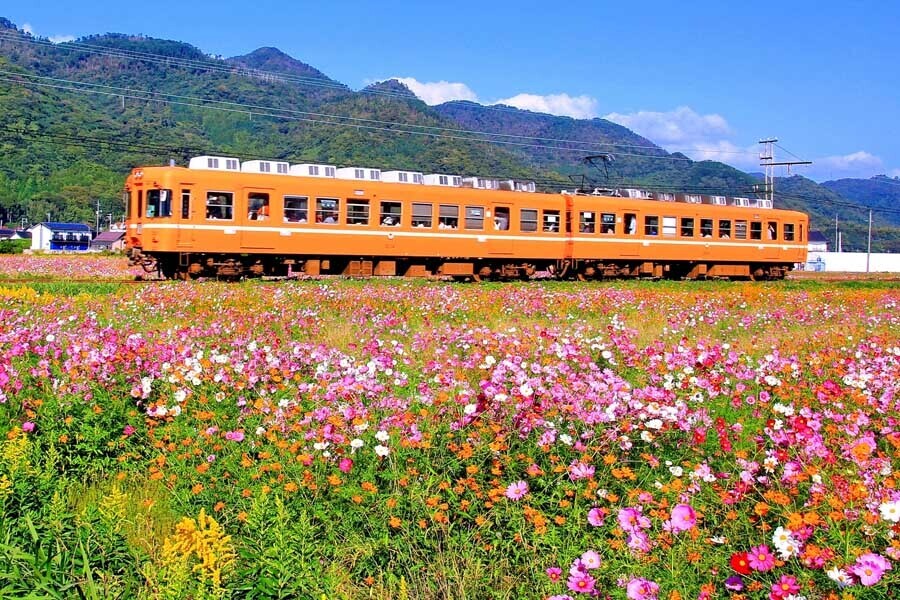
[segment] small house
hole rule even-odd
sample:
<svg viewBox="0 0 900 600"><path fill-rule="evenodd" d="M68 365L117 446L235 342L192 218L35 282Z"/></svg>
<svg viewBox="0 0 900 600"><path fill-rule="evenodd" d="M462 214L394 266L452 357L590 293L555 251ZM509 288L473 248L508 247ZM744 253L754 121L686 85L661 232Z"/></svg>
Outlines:
<svg viewBox="0 0 900 600"><path fill-rule="evenodd" d="M68 251L72 252L87 251L90 247L92 236L90 227L81 223L43 222L31 228L32 239L31 249L47 251Z"/></svg>
<svg viewBox="0 0 900 600"><path fill-rule="evenodd" d="M109 231L101 232L97 237L92 240L90 246L92 250L103 251L123 251L125 247L125 230L111 230Z"/></svg>

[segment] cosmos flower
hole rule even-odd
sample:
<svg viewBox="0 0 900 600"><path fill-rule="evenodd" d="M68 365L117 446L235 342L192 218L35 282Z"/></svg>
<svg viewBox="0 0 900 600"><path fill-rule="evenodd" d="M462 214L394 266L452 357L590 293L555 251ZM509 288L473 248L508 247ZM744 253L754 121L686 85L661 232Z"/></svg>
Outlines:
<svg viewBox="0 0 900 600"><path fill-rule="evenodd" d="M656 600L659 590L659 585L653 581L641 578L632 578L626 585L626 595L629 600Z"/></svg>
<svg viewBox="0 0 900 600"><path fill-rule="evenodd" d="M751 569L764 572L773 569L775 565L775 558L768 547L764 545L760 545L758 546L752 547L748 553L748 563Z"/></svg>
<svg viewBox="0 0 900 600"><path fill-rule="evenodd" d="M505 496L510 499L516 501L525 496L528 492L528 484L524 481L520 480L509 484L505 491Z"/></svg>
<svg viewBox="0 0 900 600"><path fill-rule="evenodd" d="M687 531L696 525L696 514L693 508L687 504L679 504L672 508L670 521L672 530L675 532Z"/></svg>

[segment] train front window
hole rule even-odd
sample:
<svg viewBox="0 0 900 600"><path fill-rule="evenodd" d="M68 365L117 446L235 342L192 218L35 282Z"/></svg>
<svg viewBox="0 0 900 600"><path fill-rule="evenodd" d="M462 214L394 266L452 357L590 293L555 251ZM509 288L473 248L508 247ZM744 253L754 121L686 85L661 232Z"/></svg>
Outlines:
<svg viewBox="0 0 900 600"><path fill-rule="evenodd" d="M292 196L285 196L284 200L283 217L285 222L298 223L306 223L308 219L308 197Z"/></svg>
<svg viewBox="0 0 900 600"><path fill-rule="evenodd" d="M554 233L559 232L560 218L560 212L556 210L545 210L543 213L542 231Z"/></svg>
<svg viewBox="0 0 900 600"><path fill-rule="evenodd" d="M208 192L206 202L206 219L215 220L233 220L234 198L234 194L230 192Z"/></svg>
<svg viewBox="0 0 900 600"><path fill-rule="evenodd" d="M420 228L431 228L433 223L433 207L431 204L421 203L413 203L412 208L412 226Z"/></svg>
<svg viewBox="0 0 900 600"><path fill-rule="evenodd" d="M596 230L596 213L588 211L582 211L580 214L580 220L579 231L582 233L594 233Z"/></svg>
<svg viewBox="0 0 900 600"><path fill-rule="evenodd" d="M339 200L334 198L316 198L316 223L327 224L335 224L338 222Z"/></svg>
<svg viewBox="0 0 900 600"><path fill-rule="evenodd" d="M465 211L465 228L468 229L481 230L484 226L484 208L479 206L466 206Z"/></svg>
<svg viewBox="0 0 900 600"><path fill-rule="evenodd" d="M681 218L681 228L680 232L682 237L694 237L694 222L695 222L693 218Z"/></svg>
<svg viewBox="0 0 900 600"><path fill-rule="evenodd" d="M369 225L369 201L367 200L352 199L347 201L347 223L350 225Z"/></svg>
<svg viewBox="0 0 900 600"><path fill-rule="evenodd" d="M537 232L538 211L535 209L521 209L520 214L520 229L524 232Z"/></svg>
<svg viewBox="0 0 900 600"><path fill-rule="evenodd" d="M269 198L269 193L250 193L248 196L248 219L253 220L264 220L268 219L270 211Z"/></svg>
<svg viewBox="0 0 900 600"><path fill-rule="evenodd" d="M387 226L394 227L400 225L402 216L402 206L400 202L394 201L381 201L380 206L379 221L382 226Z"/></svg>
<svg viewBox="0 0 900 600"><path fill-rule="evenodd" d="M146 202L146 212L145 216L148 218L167 217L171 217L171 200L172 194L171 190L165 189L152 189L147 191Z"/></svg>
<svg viewBox="0 0 900 600"><path fill-rule="evenodd" d="M783 227L784 227L784 241L794 241L794 224L790 223L785 223Z"/></svg>

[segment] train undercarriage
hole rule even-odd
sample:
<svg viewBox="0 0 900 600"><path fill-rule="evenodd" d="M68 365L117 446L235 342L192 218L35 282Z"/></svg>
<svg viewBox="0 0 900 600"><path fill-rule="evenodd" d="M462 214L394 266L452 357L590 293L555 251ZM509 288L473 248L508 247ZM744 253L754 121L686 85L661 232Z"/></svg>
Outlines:
<svg viewBox="0 0 900 600"><path fill-rule="evenodd" d="M776 263L742 263L705 261L585 260L570 259L556 260L514 260L510 258L483 258L365 257L331 256L324 257L198 253L163 253L150 255L133 248L129 255L131 264L141 265L147 273L166 279L183 279L213 278L227 280L261 277L287 279L328 275L352 277L387 277L391 276L445 279L461 281L550 279L568 280L649 279L696 280L705 279L766 280L783 279L793 265Z"/></svg>

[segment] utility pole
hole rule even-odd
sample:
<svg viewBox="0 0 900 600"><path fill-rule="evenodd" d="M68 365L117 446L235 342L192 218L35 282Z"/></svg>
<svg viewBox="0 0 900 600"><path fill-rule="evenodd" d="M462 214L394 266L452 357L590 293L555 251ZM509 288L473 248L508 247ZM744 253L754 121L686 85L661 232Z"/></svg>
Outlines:
<svg viewBox="0 0 900 600"><path fill-rule="evenodd" d="M835 217L835 251L840 252L839 232L838 223L838 215L836 212Z"/></svg>
<svg viewBox="0 0 900 600"><path fill-rule="evenodd" d="M867 249L866 266L866 273L870 273L870 259L871 251L872 229L872 216L873 212L871 208L869 210L868 237Z"/></svg>
<svg viewBox="0 0 900 600"><path fill-rule="evenodd" d="M100 211L100 200L98 197L96 204L96 209L95 213L96 217L95 224L96 222L95 229L95 234L99 234Z"/></svg>
<svg viewBox="0 0 900 600"><path fill-rule="evenodd" d="M813 163L810 161L787 161L775 162L775 145L779 138L773 138L760 139L758 144L762 144L764 148L760 153L760 166L764 167L765 171L765 186L764 191L766 199L773 205L774 197L775 166L786 166L789 176L791 166L798 165L808 165Z"/></svg>

